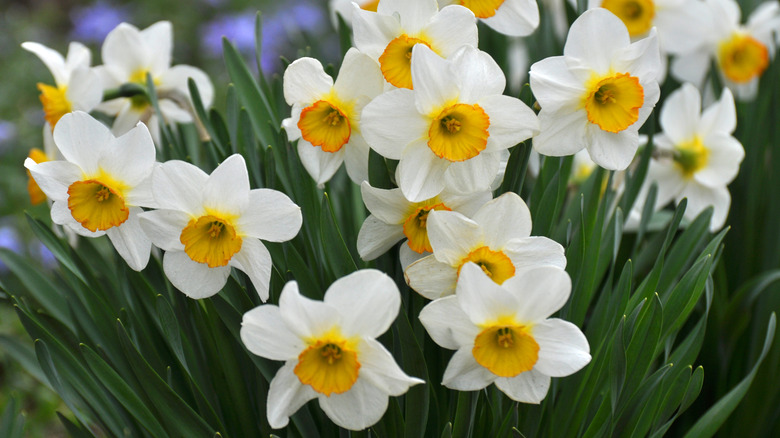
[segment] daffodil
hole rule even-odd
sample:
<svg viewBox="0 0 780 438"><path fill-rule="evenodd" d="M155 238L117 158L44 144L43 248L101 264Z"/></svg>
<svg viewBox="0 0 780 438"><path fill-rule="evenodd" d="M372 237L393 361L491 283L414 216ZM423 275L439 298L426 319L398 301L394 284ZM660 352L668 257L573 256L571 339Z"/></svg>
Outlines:
<svg viewBox="0 0 780 438"><path fill-rule="evenodd" d="M647 38L632 43L625 25L611 12L598 8L585 12L573 23L564 48L564 55L547 58L532 65L530 73L531 88L541 107L539 115L541 131L533 140L533 146L540 154L556 156L571 155L585 147L595 163L605 168L615 170L625 169L633 159L639 144L638 130L651 113L660 95L657 79L661 72L657 37L653 30Z"/></svg>
<svg viewBox="0 0 780 438"><path fill-rule="evenodd" d="M648 169L647 183L656 183L658 188L656 206L661 207L673 199L679 203L684 197L688 199L685 217L692 220L707 207L712 206L714 210L710 225L712 232L720 229L724 224L730 205L730 196L727 186L736 176L745 153L741 143L732 135L736 127L736 114L733 97L729 89L724 89L720 100L701 112L700 93L692 84L686 84L668 96L661 111L660 121L663 132L655 137L657 152Z"/></svg>
<svg viewBox="0 0 780 438"><path fill-rule="evenodd" d="M348 176L357 184L368 179L368 162L369 148L361 134L360 117L363 107L383 90L383 81L378 66L374 60L352 48L346 54L339 74L335 82L325 72L319 61L311 58L301 58L290 64L284 74L284 95L288 104L292 106L292 115L282 122L290 140L298 140L298 153L305 168L318 184L323 184L331 178L345 161Z"/></svg>
<svg viewBox="0 0 780 438"><path fill-rule="evenodd" d="M287 425L290 416L311 399L318 399L320 407L334 423L346 429L359 430L369 427L378 421L387 409L389 395L397 396L406 392L410 386L424 382L404 373L384 346L374 339L389 329L398 314L401 301L399 290L393 280L379 271L369 269L355 272L336 281L326 291L322 302L309 299L300 294L296 282L287 283L281 293L279 305L262 305L244 314L240 333L243 343L252 353L273 360L285 361L271 382L267 402L267 414L270 425L277 429Z"/></svg>
<svg viewBox="0 0 780 438"><path fill-rule="evenodd" d="M338 24L337 15L339 15L344 19L347 24L351 24L354 9L352 3L355 3L360 9L372 12L376 12L380 0L360 0L356 1L346 0L330 0L328 4L331 15L331 20L336 28Z"/></svg>
<svg viewBox="0 0 780 438"><path fill-rule="evenodd" d="M66 226L83 236L94 237L106 234L118 252L133 270L139 271L145 267L150 256L151 242L141 229L138 217L144 207L155 207L150 187L151 176L155 165L155 148L148 129L143 125L137 126L121 137L115 138L107 127L84 112L78 111L64 115L55 128L53 135L54 141L65 160L48 161L37 163L29 157L24 163L43 192L52 201L51 216L54 223Z"/></svg>
<svg viewBox="0 0 780 438"><path fill-rule="evenodd" d="M198 299L211 296L219 292L226 282L232 266L246 273L263 301L268 298L272 260L268 251L261 241L280 242L292 239L298 232L302 223L300 208L281 192L268 189L250 189L247 168L242 155L231 155L209 175L190 163L174 160L163 163L153 173L152 188L158 209L141 214L141 225L155 245L165 251L163 262L164 272L173 285L189 297Z"/></svg>
<svg viewBox="0 0 780 438"><path fill-rule="evenodd" d="M740 24L741 14L739 4L733 0L703 0L706 7L709 27L701 35L699 39L700 43L695 50L682 53L674 59L671 65L671 74L682 82L691 82L703 90L705 77L712 63L716 65L720 78L739 100L752 100L757 94L759 78L766 69L776 50L774 36L780 29L780 5L775 1L764 2L755 9L744 25Z"/></svg>
<svg viewBox="0 0 780 438"><path fill-rule="evenodd" d="M412 75L416 85L414 90L403 89L391 90L377 97L364 108L362 118L363 134L371 147L384 157L400 161L396 170L396 180L405 197L414 203L434 197L446 187L455 192L468 193L487 189L498 172L507 149L528 138L538 131L538 121L532 110L520 100L502 94L505 87L505 77L496 62L487 54L471 47L464 47L449 59L444 60L424 45L416 45L412 52Z"/></svg>
<svg viewBox="0 0 780 438"><path fill-rule="evenodd" d="M147 75L151 75L158 96L161 115L164 121L186 123L192 122L188 84L189 77L194 80L205 106L209 106L213 98L213 86L207 75L200 69L187 65L170 66L173 47L173 36L171 22L160 21L143 30L126 23L121 23L107 35L101 50L103 64L98 70L107 89L118 87L127 82L147 86ZM114 133L122 133L140 121L148 124L151 129L156 129L157 123L151 105L144 96L139 95L131 98L114 99L101 105L100 109L116 117L113 128Z"/></svg>
<svg viewBox="0 0 780 438"><path fill-rule="evenodd" d="M435 210L456 211L470 217L483 205L493 198L489 189L466 195L453 194L446 190L434 197L420 202L409 202L398 188L388 190L371 187L368 182L363 182L361 189L364 203L371 214L365 220L358 234L357 245L358 252L363 260L372 260L384 253L397 242L405 238L401 248L401 259L411 262L417 259L422 255L433 251L427 235L427 219L430 212ZM402 261L404 267L409 264Z"/></svg>
<svg viewBox="0 0 780 438"><path fill-rule="evenodd" d="M411 56L413 46L420 44L425 46L441 57L448 58L464 45L476 47L478 39L476 20L472 12L462 6L452 6L439 9L436 0L381 0L375 12L364 10L355 5L352 19L354 31L354 43L357 48L379 62L381 71L386 81L395 87L412 89L413 85L411 66L414 62Z"/></svg>
<svg viewBox="0 0 780 438"><path fill-rule="evenodd" d="M428 299L436 299L454 293L462 267L469 262L477 263L494 282L501 284L526 268L543 265L563 269L566 265L563 246L546 237L531 237L531 216L527 206L517 194L508 192L483 205L470 219L457 212L436 210L430 211L427 217L427 231L433 254L416 261L406 268L405 276L410 287Z"/></svg>
<svg viewBox="0 0 780 438"><path fill-rule="evenodd" d="M27 157L36 163L41 163L54 160L62 160L64 159L59 152L54 142L51 126L47 122L43 129L43 149L37 148L32 148ZM35 181L35 180L27 169L28 179L27 188L30 199L32 205L37 205L46 201L46 196Z"/></svg>
<svg viewBox="0 0 780 438"><path fill-rule="evenodd" d="M98 74L91 67L91 54L88 48L77 42L71 42L65 58L58 52L38 43L32 42L24 42L22 48L38 56L51 72L54 78L55 86L39 83L40 98L48 125L53 129L62 116L73 111L83 111L88 112L95 108L102 100L103 92Z"/></svg>
<svg viewBox="0 0 780 438"><path fill-rule="evenodd" d="M498 32L510 36L526 36L532 33L539 25L540 18L538 6L536 0L441 0L439 5L461 5L472 11L474 15L487 25Z"/></svg>
<svg viewBox="0 0 780 438"><path fill-rule="evenodd" d="M499 285L486 275L481 267L474 263L468 263L463 267L456 295L436 300L425 306L420 315L420 320L433 340L444 348L456 350L444 372L442 385L460 391L474 391L483 389L493 383L512 400L527 403L540 403L548 392L552 377L563 377L573 374L589 363L591 359L588 341L578 327L567 321L549 317L566 303L570 295L571 281L566 271L550 267L539 267L525 271Z"/></svg>

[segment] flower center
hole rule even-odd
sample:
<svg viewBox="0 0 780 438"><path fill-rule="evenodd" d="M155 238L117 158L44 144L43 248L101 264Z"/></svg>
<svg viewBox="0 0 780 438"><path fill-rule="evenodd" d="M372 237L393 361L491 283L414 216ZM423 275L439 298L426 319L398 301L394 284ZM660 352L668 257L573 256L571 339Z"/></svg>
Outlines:
<svg viewBox="0 0 780 438"><path fill-rule="evenodd" d="M32 205L37 205L44 202L46 200L46 196L40 188L32 176L29 170L27 170L28 181L27 184L27 188L30 199ZM41 150L37 148L34 148L30 150L28 157L36 163L40 163L50 161L50 158Z"/></svg>
<svg viewBox="0 0 780 438"><path fill-rule="evenodd" d="M604 0L600 6L610 11L623 21L626 26L631 37L636 37L645 34L651 29L655 13L655 6L653 0Z"/></svg>
<svg viewBox="0 0 780 438"><path fill-rule="evenodd" d="M494 374L503 377L513 377L532 369L538 359L539 346L529 331L527 327L520 325L497 325L486 328L476 336L472 353L476 361Z"/></svg>
<svg viewBox="0 0 780 438"><path fill-rule="evenodd" d="M406 34L402 34L391 41L386 47L379 60L382 73L386 81L398 88L404 88L413 89L411 70L411 60L412 48L419 43L430 47L429 43L422 39L410 37Z"/></svg>
<svg viewBox="0 0 780 438"><path fill-rule="evenodd" d="M96 180L88 180L73 182L68 188L68 206L74 219L87 229L93 232L106 230L112 227L120 225L126 221L129 216L129 210L126 206L122 195L116 190Z"/></svg>
<svg viewBox="0 0 780 438"><path fill-rule="evenodd" d="M458 276L463 265L468 262L473 262L480 266L485 274L489 277L496 283L500 285L506 280L515 275L515 268L511 260L507 255L500 251L492 251L486 246L482 246L472 251L462 260L458 267Z"/></svg>
<svg viewBox="0 0 780 438"><path fill-rule="evenodd" d="M454 104L441 111L432 121L429 130L429 138L428 145L435 155L453 162L466 160L476 156L485 149L489 135L488 129L490 125L489 117L479 105L459 104Z"/></svg>
<svg viewBox="0 0 780 438"><path fill-rule="evenodd" d="M333 393L339 394L348 391L356 381L361 366L357 357L357 352L347 346L347 340L328 338L318 340L303 351L298 357L299 361L293 371L302 383L310 386L317 392L329 396Z"/></svg>
<svg viewBox="0 0 780 438"><path fill-rule="evenodd" d="M61 117L72 111L72 107L66 96L67 86L55 87L38 82L37 87L41 93L39 97L43 107L45 119L50 125L52 130Z"/></svg>
<svg viewBox="0 0 780 438"><path fill-rule="evenodd" d="M681 170L686 179L692 178L694 174L706 166L709 155L709 151L702 143L701 139L697 136L692 140L675 146L674 157L674 161Z"/></svg>
<svg viewBox="0 0 780 438"><path fill-rule="evenodd" d="M497 10L504 2L504 0L460 0L460 5L461 5L471 10L477 18L485 19L494 16Z"/></svg>
<svg viewBox="0 0 780 438"><path fill-rule="evenodd" d="M237 235L235 228L229 221L212 215L205 215L196 219L192 219L182 231L180 238L181 243L185 245L185 251L192 260L201 263L206 263L210 268L219 267L227 265L233 255L240 251L242 244L242 238Z"/></svg>
<svg viewBox="0 0 780 438"><path fill-rule="evenodd" d="M637 78L626 73L619 73L612 76L592 79L583 100L587 113L587 117L590 122L596 124L603 130L615 133L624 130L638 120L638 110L642 107L644 100L644 91Z"/></svg>
<svg viewBox="0 0 780 438"><path fill-rule="evenodd" d="M720 44L718 51L718 63L725 76L734 82L743 83L761 75L768 66L769 61L767 48L759 41L748 35L743 35L736 32L730 39Z"/></svg>
<svg viewBox="0 0 780 438"><path fill-rule="evenodd" d="M298 124L298 126L302 133L302 137L313 145L322 147L322 150L326 152L338 152L344 144L348 143L351 133L351 129L349 121L345 114L335 106L328 102L323 100L319 100L302 111Z"/></svg>
<svg viewBox="0 0 780 438"><path fill-rule="evenodd" d="M403 230L405 235L408 239L408 244L411 249L418 253L429 252L433 252L427 233L427 222L428 214L433 210L441 211L442 210L450 211L452 210L443 203L436 203L436 198L419 203L417 208L408 216L403 225Z"/></svg>

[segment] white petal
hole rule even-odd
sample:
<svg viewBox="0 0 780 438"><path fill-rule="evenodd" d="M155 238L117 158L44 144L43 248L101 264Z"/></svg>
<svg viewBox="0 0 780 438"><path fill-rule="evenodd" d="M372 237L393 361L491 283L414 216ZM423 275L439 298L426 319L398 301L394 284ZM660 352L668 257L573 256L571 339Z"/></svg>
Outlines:
<svg viewBox="0 0 780 438"><path fill-rule="evenodd" d="M492 199L492 191L486 190L464 195L450 192L446 190L439 195L444 204L451 208L452 210L457 211L466 216L472 218L480 208Z"/></svg>
<svg viewBox="0 0 780 438"><path fill-rule="evenodd" d="M710 58L709 53L705 50L696 50L698 51L688 53L674 57L670 67L671 75L682 82L690 82L700 88L704 85L704 80L710 65Z"/></svg>
<svg viewBox="0 0 780 438"><path fill-rule="evenodd" d="M71 78L66 91L66 97L71 103L74 110L89 112L101 103L103 95L103 91L100 85L100 80L96 72L88 68L81 68L72 72Z"/></svg>
<svg viewBox="0 0 780 438"><path fill-rule="evenodd" d="M150 67L151 55L147 46L139 30L135 27L126 23L121 23L106 36L101 49L101 57L105 65L109 66L117 72L121 72L122 79L127 80L135 72L141 69L146 69Z"/></svg>
<svg viewBox="0 0 780 438"><path fill-rule="evenodd" d="M297 146L298 154L304 167L317 184L321 185L330 180L340 167L344 160L345 148L349 147L349 143L345 144L338 152L329 152L323 151L321 147L314 146L304 139L300 139Z"/></svg>
<svg viewBox="0 0 780 438"><path fill-rule="evenodd" d="M498 378L495 382L497 387L511 399L520 402L538 404L544 399L549 389L551 378L533 369L529 371L524 372L513 378Z"/></svg>
<svg viewBox="0 0 780 438"><path fill-rule="evenodd" d="M543 321L562 307L568 300L571 290L571 280L568 274L563 269L547 266L534 267L536 268L522 270L513 277L505 281L502 286L516 297L520 305L520 309L517 313L518 320L522 322L529 322Z"/></svg>
<svg viewBox="0 0 780 438"><path fill-rule="evenodd" d="M410 248L408 244L408 239L404 239L404 240L399 247L399 260L401 268L404 270L413 263L419 260L432 254L432 253L425 251L421 253L417 253Z"/></svg>
<svg viewBox="0 0 780 438"><path fill-rule="evenodd" d="M345 55L337 78L333 86L336 95L343 101L352 101L361 96L365 96L369 98L373 98L382 93L384 84L382 73L377 62L367 55L360 52L355 48L350 48Z"/></svg>
<svg viewBox="0 0 780 438"><path fill-rule="evenodd" d="M386 158L400 160L405 147L410 143L421 138L426 138L430 122L416 110L414 92L407 89L397 89L381 94L364 107L361 117L361 128L363 136L371 148Z"/></svg>
<svg viewBox="0 0 780 438"><path fill-rule="evenodd" d="M630 71L632 76L639 77L641 81L645 82L650 81L658 81L663 74L661 70L662 65L656 29L652 28L647 37L633 43L624 49L617 59L613 63L613 68L618 71Z"/></svg>
<svg viewBox="0 0 780 438"><path fill-rule="evenodd" d="M308 385L303 385L294 373L294 369L298 362L297 360L291 360L278 370L269 387L267 405L267 415L269 423L273 429L280 429L287 426L290 416L297 412L306 402L317 397L317 393Z"/></svg>
<svg viewBox="0 0 780 438"><path fill-rule="evenodd" d="M36 55L46 66L52 74L57 85L67 85L69 77L69 71L66 69L65 60L62 55L58 52L37 42L25 42L21 44L22 48Z"/></svg>
<svg viewBox="0 0 780 438"><path fill-rule="evenodd" d="M138 216L143 210L138 207L131 207L129 213L128 219L118 227L113 227L107 230L106 233L117 251L133 270L140 271L146 267L149 259L152 247L152 243L150 239L144 232L141 227Z"/></svg>
<svg viewBox="0 0 780 438"><path fill-rule="evenodd" d="M483 326L504 316L514 317L521 307L521 298L496 283L484 272L480 266L472 262L466 262L461 269L456 291L456 296L461 307L474 326Z"/></svg>
<svg viewBox="0 0 780 438"><path fill-rule="evenodd" d="M445 370L443 377L442 384L448 388L463 391L474 391L482 389L488 386L496 380L497 376L484 367L477 363L473 356L472 352L473 344L461 348L453 355Z"/></svg>
<svg viewBox="0 0 780 438"><path fill-rule="evenodd" d="M193 261L185 252L169 251L164 254L163 261L163 265L164 271L170 282L183 293L189 297L195 299L207 298L219 292L225 284L230 273L230 266L210 268L207 264Z"/></svg>
<svg viewBox="0 0 780 438"><path fill-rule="evenodd" d="M349 143L344 148L344 164L348 175L355 184L360 184L369 179L368 172L368 165L370 148L360 133L354 130L351 135Z"/></svg>
<svg viewBox="0 0 780 438"><path fill-rule="evenodd" d="M386 48L389 42L403 33L399 22L394 16L381 14L363 10L354 4L354 12L352 17L353 33L353 38L355 46L359 50L375 59L379 58Z"/></svg>
<svg viewBox="0 0 780 438"><path fill-rule="evenodd" d="M154 74L158 74L168 69L171 64L171 58L173 50L173 32L171 23L168 21L158 21L140 32L140 35L144 42L147 49L149 49L149 65L150 71Z"/></svg>
<svg viewBox="0 0 780 438"><path fill-rule="evenodd" d="M125 103L121 108L114 121L111 130L114 135L121 135L126 133L144 119L146 119L151 112L151 107L148 105L137 109L134 105L132 105L129 99L123 98ZM144 124L148 124L148 128L152 123L152 119L151 118ZM157 120L156 116L154 119Z"/></svg>
<svg viewBox="0 0 780 438"><path fill-rule="evenodd" d="M461 307L456 296L448 296L428 303L420 313L419 318L431 338L440 346L447 349L456 350L462 346L471 345L480 331L479 327L474 325Z"/></svg>
<svg viewBox="0 0 780 438"><path fill-rule="evenodd" d="M339 324L341 320L341 313L331 305L302 296L295 281L289 281L283 288L279 301L281 316L289 329L299 337L304 339L319 335Z"/></svg>
<svg viewBox="0 0 780 438"><path fill-rule="evenodd" d="M411 288L427 299L434 300L454 293L457 280L457 269L444 263L439 262L432 256L427 256L409 265L406 269L404 273L406 281Z"/></svg>
<svg viewBox="0 0 780 438"><path fill-rule="evenodd" d="M187 213L175 210L153 210L142 213L139 216L140 223L143 230L155 246L165 251L184 251L184 246L181 242L180 237L183 230L189 223L190 217Z"/></svg>
<svg viewBox="0 0 780 438"><path fill-rule="evenodd" d="M459 94L457 76L453 63L439 56L424 44L417 44L412 48L411 71L416 109L422 114L428 114L457 99Z"/></svg>
<svg viewBox="0 0 780 438"><path fill-rule="evenodd" d="M507 241L514 238L524 238L529 236L532 228L531 213L524 201L516 193L508 192L483 205L477 213L473 216L473 220L481 226L484 231L485 243L491 248L503 248Z"/></svg>
<svg viewBox="0 0 780 438"><path fill-rule="evenodd" d="M445 179L445 187L457 192L464 193L471 193L490 189L492 182L500 170L501 164L501 151L491 152L483 152L470 159L459 162L453 162L448 166L444 175ZM445 159L440 159L446 163L448 163Z"/></svg>
<svg viewBox="0 0 780 438"><path fill-rule="evenodd" d="M373 385L366 379L358 379L354 385L346 392L339 394L334 393L327 397L322 395L318 396L320 407L335 424L346 429L355 430L362 430L378 422L386 411L388 403L388 394Z"/></svg>
<svg viewBox="0 0 780 438"><path fill-rule="evenodd" d="M597 8L586 11L575 20L570 29L564 49L564 56L576 58L586 62L596 73L601 74L607 73L616 54L620 52L630 44L629 35L625 25L613 14L605 9Z"/></svg>
<svg viewBox="0 0 780 438"><path fill-rule="evenodd" d="M397 12L401 20L401 24L407 33L414 34L418 33L431 19L438 11L438 6L436 0L384 0L377 8L377 13L383 15L392 15Z"/></svg>
<svg viewBox="0 0 780 438"><path fill-rule="evenodd" d="M144 180L151 177L154 167L156 155L156 149L146 125L139 124L124 135L118 138L111 147L99 160L98 164L101 169L116 179L132 187L139 184Z"/></svg>
<svg viewBox="0 0 780 438"><path fill-rule="evenodd" d="M699 126L701 111L701 98L698 90L691 83L686 83L680 88L668 96L663 106L660 116L660 124L664 131L673 142L679 142L690 141L694 136Z"/></svg>
<svg viewBox="0 0 780 438"><path fill-rule="evenodd" d="M489 117L489 141L496 144L498 148L502 149L511 147L539 133L540 129L539 121L535 113L524 103L520 100L512 97L501 95L495 95L480 100L478 104L483 108Z"/></svg>
<svg viewBox="0 0 780 438"><path fill-rule="evenodd" d="M401 300L400 293L394 281L388 276L380 271L372 269L364 269L352 273L335 281L327 290L324 297L324 302L338 309L342 315L342 330L345 336L366 336L374 339L387 331L397 316L400 308Z"/></svg>
<svg viewBox="0 0 780 438"><path fill-rule="evenodd" d="M76 165L66 161L49 161L41 163L35 163L32 159L27 158L24 163L25 167L29 170L35 181L49 199L54 200L64 201L68 199L68 188L74 182L81 180L83 175L80 168Z"/></svg>
<svg viewBox="0 0 780 438"><path fill-rule="evenodd" d="M483 20L488 26L501 33L508 36L526 36L532 33L539 25L540 19L538 6L536 0L506 0L501 5L493 16Z"/></svg>
<svg viewBox="0 0 780 438"><path fill-rule="evenodd" d="M504 253L511 259L514 266L518 269L529 266L554 266L564 270L566 264L566 260L563 247L558 243L546 237L540 236L531 236L529 237L512 239L504 244Z"/></svg>
<svg viewBox="0 0 780 438"><path fill-rule="evenodd" d="M57 124L53 132L54 141L65 159L79 166L86 175L92 176L98 173L98 161L108 147L114 144L115 138L107 127L86 113L82 112L73 112L63 116Z"/></svg>
<svg viewBox="0 0 780 438"><path fill-rule="evenodd" d="M90 49L80 42L71 41L68 46L68 50L65 59L66 68L71 72L77 69L85 67L90 67L91 63L91 57L92 57Z"/></svg>
<svg viewBox="0 0 780 438"><path fill-rule="evenodd" d="M694 174L695 180L704 186L713 187L722 187L727 185L736 177L745 154L744 149L739 141L732 136L714 134L704 139L704 143L709 150L706 166Z"/></svg>
<svg viewBox="0 0 780 438"><path fill-rule="evenodd" d="M731 92L728 88L724 88L720 100L706 109L702 115L700 131L703 133L715 132L729 134L733 133L736 128L737 123L735 105L733 96Z"/></svg>
<svg viewBox="0 0 780 438"><path fill-rule="evenodd" d="M428 218L427 227L429 239L436 259L452 266L458 266L464 258L474 249L481 245L483 241L483 230L477 223L456 212L440 211L430 211Z"/></svg>
<svg viewBox="0 0 780 438"><path fill-rule="evenodd" d="M79 235L92 238L103 236L106 231L101 231L93 232L85 228L78 222L74 219L66 201L56 201L52 204L50 214L51 214L52 222L65 226L72 230Z"/></svg>
<svg viewBox="0 0 780 438"><path fill-rule="evenodd" d="M308 347L305 343L287 328L281 316L278 306L272 305L261 305L247 312L243 315L240 333L241 340L247 349L254 354L268 359L284 361L297 359L299 354Z"/></svg>
<svg viewBox="0 0 780 438"><path fill-rule="evenodd" d="M584 83L572 73L565 57L561 56L555 56L546 58L535 63L531 66L529 75L530 85L535 97L544 111L556 111L563 108L574 110L578 105L582 95L586 92Z"/></svg>
<svg viewBox="0 0 780 438"><path fill-rule="evenodd" d="M359 360L361 365L359 378L368 380L371 384L387 394L394 396L399 396L406 392L410 386L424 382L423 380L407 376L395 361L393 357L382 344L373 339L363 338L360 343L358 348L360 351Z"/></svg>
<svg viewBox="0 0 780 438"><path fill-rule="evenodd" d="M457 74L459 80L457 85L460 89L459 102L473 104L484 98L501 95L506 85L505 75L496 62L490 55L471 46L464 46L448 59L453 63L453 69Z"/></svg>
<svg viewBox="0 0 780 438"><path fill-rule="evenodd" d="M445 187L444 173L450 165L450 161L437 157L429 148L425 139L421 139L410 144L406 148L396 170L396 179L405 197L412 202L420 202L438 195Z"/></svg>
<svg viewBox="0 0 780 438"><path fill-rule="evenodd" d="M188 81L190 78L194 81L204 107L208 108L212 104L214 95L214 87L208 75L200 69L189 65L176 65L165 71L158 79L160 83L158 90L162 92L174 92L183 97L190 97Z"/></svg>
<svg viewBox="0 0 780 438"><path fill-rule="evenodd" d="M539 154L553 156L572 155L586 147L587 143L586 128L588 123L586 113L582 111L564 112L548 112L543 109L539 114L540 133L533 138L533 147Z"/></svg>
<svg viewBox="0 0 780 438"><path fill-rule="evenodd" d="M400 189L381 189L372 187L367 181L361 184L361 192L364 203L369 211L380 220L388 224L402 224L412 212L411 207L411 203L405 199Z"/></svg>
<svg viewBox="0 0 780 438"><path fill-rule="evenodd" d="M448 59L455 51L464 46L476 47L478 42L478 29L476 23L476 19L471 11L466 8L451 6L446 6L441 9L427 24L422 32L429 37L432 44L440 54Z"/></svg>
<svg viewBox="0 0 780 438"><path fill-rule="evenodd" d="M591 358L588 341L580 329L570 322L555 318L538 323L532 327L531 334L539 346L538 360L534 366L535 370L552 377L562 377L570 375L578 371L590 362Z"/></svg>
<svg viewBox="0 0 780 438"><path fill-rule="evenodd" d="M155 168L153 175L153 186L155 199L161 208L184 211L193 215L200 215L203 210L203 204L202 200L204 187L209 176L195 165L182 161L170 160Z"/></svg>
<svg viewBox="0 0 780 438"><path fill-rule="evenodd" d="M249 192L249 200L237 223L238 228L245 235L271 242L282 242L290 240L298 234L302 224L302 216L300 208L284 193L270 189L254 189Z"/></svg>
<svg viewBox="0 0 780 438"><path fill-rule="evenodd" d="M690 220L695 219L703 210L710 206L714 208L712 218L710 224L710 231L714 232L720 229L725 222L730 207L731 199L728 189L726 187L710 188L694 182L690 182L681 193L680 198L684 197L688 198L688 202L684 217Z"/></svg>
<svg viewBox="0 0 780 438"><path fill-rule="evenodd" d="M371 215L366 218L359 231L357 239L357 249L361 258L366 261L373 260L386 252L400 240L404 237L403 227L400 225L389 225L373 215Z"/></svg>
<svg viewBox="0 0 780 438"><path fill-rule="evenodd" d="M627 129L617 133L603 131L596 126L591 127L592 135L592 141L587 147L588 152L594 162L603 167L609 170L625 170L635 157L639 141L637 132L631 129Z"/></svg>
<svg viewBox="0 0 780 438"><path fill-rule="evenodd" d="M332 78L325 73L321 64L316 60L312 58L300 58L289 65L285 71L283 80L284 88L284 95L286 102L290 105L297 104L307 106L322 98L325 95L330 92L333 82Z"/></svg>
<svg viewBox="0 0 780 438"><path fill-rule="evenodd" d="M203 190L203 202L205 207L222 212L235 214L240 212L247 203L250 189L248 174L244 157L238 154L234 154L229 157L220 164L210 175Z"/></svg>
<svg viewBox="0 0 780 438"><path fill-rule="evenodd" d="M260 240L252 238L243 238L241 250L233 256L229 263L230 266L234 266L248 275L262 302L264 302L268 299L269 293L269 288L272 265L271 255Z"/></svg>

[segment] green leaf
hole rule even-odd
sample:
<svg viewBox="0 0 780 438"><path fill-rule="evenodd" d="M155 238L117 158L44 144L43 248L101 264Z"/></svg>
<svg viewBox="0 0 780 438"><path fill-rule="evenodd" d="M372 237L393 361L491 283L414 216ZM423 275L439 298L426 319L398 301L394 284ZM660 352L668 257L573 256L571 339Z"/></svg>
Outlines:
<svg viewBox="0 0 780 438"><path fill-rule="evenodd" d="M322 202L320 222L321 230L320 236L322 245L326 252L326 264L329 266L334 278L339 278L357 270L358 268L343 238L342 233L337 224L337 218L329 197L326 192Z"/></svg>
<svg viewBox="0 0 780 438"><path fill-rule="evenodd" d="M21 407L15 397L11 397L8 401L0 419L0 436L7 438L22 438L23 436L25 424L25 418L21 411Z"/></svg>

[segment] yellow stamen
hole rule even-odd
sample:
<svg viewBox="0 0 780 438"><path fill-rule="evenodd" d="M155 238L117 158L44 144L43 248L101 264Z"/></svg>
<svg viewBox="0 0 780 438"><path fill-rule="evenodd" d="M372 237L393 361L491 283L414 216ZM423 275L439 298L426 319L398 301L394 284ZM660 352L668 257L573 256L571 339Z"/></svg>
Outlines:
<svg viewBox="0 0 780 438"><path fill-rule="evenodd" d="M416 204L417 206L404 222L403 227L404 234L408 239L408 244L411 249L418 253L429 252L433 252L427 233L427 219L430 211L452 211L444 203L438 202L438 198L431 198L433 199Z"/></svg>
<svg viewBox="0 0 780 438"><path fill-rule="evenodd" d="M402 34L391 41L386 47L382 55L379 57L379 61L382 73L386 81L399 88L404 88L413 89L411 70L411 56L414 45L418 44L424 44L430 48L430 44L423 39L410 37L406 34Z"/></svg>
<svg viewBox="0 0 780 438"><path fill-rule="evenodd" d="M340 394L349 390L356 382L361 365L358 360L356 351L348 345L347 341L339 336L325 336L325 338L314 341L300 354L298 363L294 369L294 372L302 384L310 385L314 390L329 397L333 393Z"/></svg>
<svg viewBox="0 0 780 438"><path fill-rule="evenodd" d="M704 146L700 138L697 136L689 141L675 146L673 158L675 163L680 169L686 179L690 179L696 173L707 165L710 150Z"/></svg>
<svg viewBox="0 0 780 438"><path fill-rule="evenodd" d="M326 152L338 152L344 144L348 143L351 135L351 128L349 120L344 113L336 106L324 100L319 100L302 111L298 124L302 137L313 145L322 147L322 150Z"/></svg>
<svg viewBox="0 0 780 438"><path fill-rule="evenodd" d="M490 118L479 105L455 104L445 108L433 118L429 130L429 138L428 145L436 156L453 162L466 160L476 156L485 149L489 135L488 129L490 125Z"/></svg>
<svg viewBox="0 0 780 438"><path fill-rule="evenodd" d="M725 76L734 82L743 83L760 76L768 66L769 62L768 50L762 43L751 36L735 33L730 39L720 44L718 51L718 63Z"/></svg>
<svg viewBox="0 0 780 438"><path fill-rule="evenodd" d="M604 0L600 6L610 11L623 21L627 28L631 37L637 37L643 35L649 31L652 27L655 14L655 6L653 0Z"/></svg>
<svg viewBox="0 0 780 438"><path fill-rule="evenodd" d="M460 263L458 267L457 274L459 276L462 266L468 262L473 262L480 266L485 274L489 277L496 283L500 285L505 281L515 275L515 268L511 260L506 254L501 251L494 251L485 246L472 250Z"/></svg>
<svg viewBox="0 0 780 438"><path fill-rule="evenodd" d="M587 117L590 122L596 124L603 130L615 133L624 130L638 120L638 110L642 107L644 100L644 90L637 78L626 73L620 73L609 76L603 77L593 77L582 100L587 113Z"/></svg>
<svg viewBox="0 0 780 438"><path fill-rule="evenodd" d="M39 97L42 104L46 120L53 129L61 117L72 111L72 106L66 96L67 86L55 87L38 82L37 87L41 93Z"/></svg>
<svg viewBox="0 0 780 438"><path fill-rule="evenodd" d="M234 227L229 221L213 215L205 215L196 219L192 219L182 231L180 238L181 243L185 245L185 251L193 261L208 264L210 268L226 266L230 260L242 248L242 238L238 236Z"/></svg>
<svg viewBox="0 0 780 438"><path fill-rule="evenodd" d="M530 333L527 327L520 325L495 325L486 328L476 336L472 353L476 361L494 374L503 377L514 377L523 372L531 370L538 360L539 345Z"/></svg>
<svg viewBox="0 0 780 438"><path fill-rule="evenodd" d="M120 192L97 180L87 180L72 183L68 189L68 206L74 219L87 229L93 232L98 231L104 231L112 227L118 226L125 222L129 216L129 211Z"/></svg>
<svg viewBox="0 0 780 438"><path fill-rule="evenodd" d="M504 0L460 0L460 4L473 12L477 18L485 19L494 16L497 10L504 2Z"/></svg>

